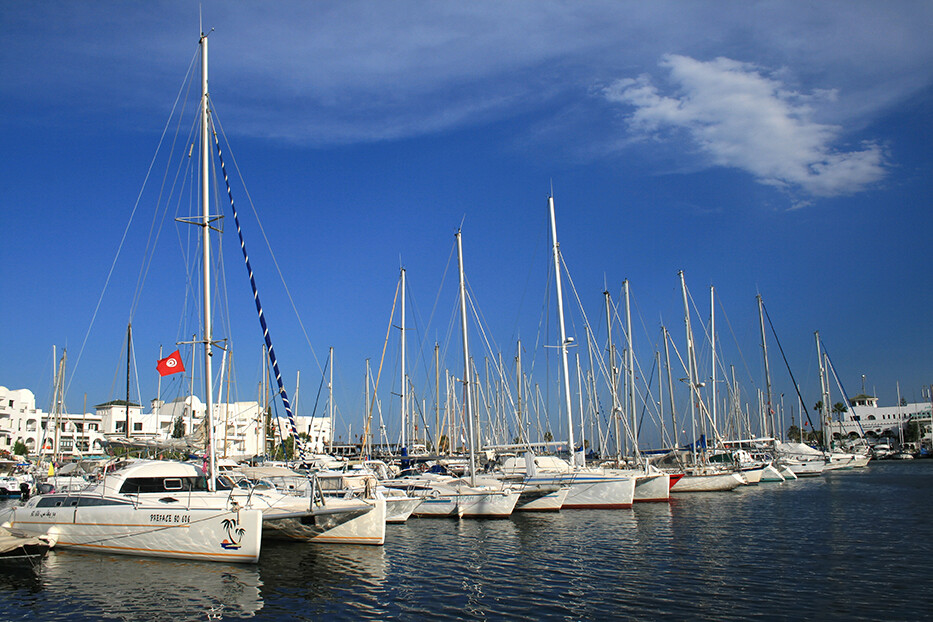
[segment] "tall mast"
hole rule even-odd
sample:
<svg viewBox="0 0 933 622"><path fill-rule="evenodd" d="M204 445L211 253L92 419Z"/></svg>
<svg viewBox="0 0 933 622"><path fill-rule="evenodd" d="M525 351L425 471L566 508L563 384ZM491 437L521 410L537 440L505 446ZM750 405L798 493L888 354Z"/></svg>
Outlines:
<svg viewBox="0 0 933 622"><path fill-rule="evenodd" d="M331 436L331 443L335 434L335 410L333 390L334 349L332 345L329 350L330 365L329 368L328 395L329 413ZM352 444L352 436L348 440L348 444ZM296 397L296 404L297 402L297 395Z"/></svg>
<svg viewBox="0 0 933 622"><path fill-rule="evenodd" d="M405 301L406 271L403 267L400 271L401 303L401 392L401 447L407 447L407 430L408 426L407 405L406 354L405 321Z"/></svg>
<svg viewBox="0 0 933 622"><path fill-rule="evenodd" d="M523 388L522 362L521 353L521 341L517 340L516 365L516 380L517 388L516 397L517 395L516 406L517 418L520 442L530 443L530 436L526 430L523 409L523 397L524 393Z"/></svg>
<svg viewBox="0 0 933 622"><path fill-rule="evenodd" d="M768 422L770 426L768 433L773 439L776 439L776 431L774 423L774 412L772 390L767 349L763 309L763 303L761 295L756 295L759 311L761 339L764 361L764 367L766 383L766 403Z"/></svg>
<svg viewBox="0 0 933 622"><path fill-rule="evenodd" d="M366 423L364 431L363 446L362 454L364 458L371 458L372 449L371 440L371 424L372 410L370 404L370 358L365 359L366 369L364 391L364 411L366 414Z"/></svg>
<svg viewBox="0 0 933 622"><path fill-rule="evenodd" d="M669 345L669 334L666 328L662 326L665 354L665 361L667 373L668 387L668 393L671 415L674 449L677 448L679 435L676 413L670 356Z"/></svg>
<svg viewBox="0 0 933 622"><path fill-rule="evenodd" d="M125 418L126 425L125 430L125 436L128 440L131 436L130 419L130 377L131 355L131 323L128 323L127 334L127 350L126 373L126 395Z"/></svg>
<svg viewBox="0 0 933 622"><path fill-rule="evenodd" d="M714 286L710 285L710 300L711 304L710 311L710 331L711 353L711 387L710 391L711 399L711 413L713 428L718 430L717 413L717 393L716 380L717 372L716 345L715 318L715 297Z"/></svg>
<svg viewBox="0 0 933 622"><path fill-rule="evenodd" d="M819 331L815 331L815 337L818 357L821 391L821 401L820 420L823 439L822 440L821 446L828 451L831 449L830 439L828 438L829 432L827 424L829 409L829 402L830 398L827 378L820 344Z"/></svg>
<svg viewBox="0 0 933 622"><path fill-rule="evenodd" d="M687 293L683 271L679 271L679 275L681 283L685 316L685 326L687 345L688 371L688 381L690 392L690 402L693 448L692 453L695 466L697 464L696 411L696 399L698 392L696 368L693 339Z"/></svg>
<svg viewBox="0 0 933 622"><path fill-rule="evenodd" d="M472 401L470 397L471 387L471 369L468 342L468 336L467 315L461 234L459 229L455 235L457 243L458 260L462 339L464 362L464 394L465 416L468 424L469 444L469 459L470 485L475 486L474 437L474 433L472 409Z"/></svg>
<svg viewBox="0 0 933 622"><path fill-rule="evenodd" d="M631 315L630 306L629 281L626 279L623 283L624 287L626 322L627 362L627 370L628 378L627 382L629 415L632 428L633 447L634 457L637 465L641 463L638 444L638 428L635 404L635 381Z"/></svg>
<svg viewBox="0 0 933 622"><path fill-rule="evenodd" d="M209 485L211 491L215 489L215 468L213 416L212 375L212 337L210 295L210 216L209 173L210 175L208 80L208 36L202 33L200 39L202 59L201 130L201 204L202 210L201 221L202 253L203 257L202 276L203 335L205 375L205 420L207 428L208 452L210 459L210 470Z"/></svg>
<svg viewBox="0 0 933 622"><path fill-rule="evenodd" d="M616 458L617 466L621 466L622 452L622 441L620 420L622 416L620 410L617 393L618 385L618 370L616 363L615 348L612 339L612 322L610 292L607 290L603 292L605 300L607 324L607 336L609 351L610 385L612 418L614 422L617 446Z"/></svg>
<svg viewBox="0 0 933 622"><path fill-rule="evenodd" d="M553 258L555 270L555 276L561 345L560 343L562 362L565 406L567 414L568 430L568 440L570 449L571 463L575 465L575 446L573 428L573 421L571 409L571 400L568 357L568 345L573 342L567 338L566 334L563 309L562 284L559 254L559 245L557 240L555 210L552 194L548 199L552 236Z"/></svg>

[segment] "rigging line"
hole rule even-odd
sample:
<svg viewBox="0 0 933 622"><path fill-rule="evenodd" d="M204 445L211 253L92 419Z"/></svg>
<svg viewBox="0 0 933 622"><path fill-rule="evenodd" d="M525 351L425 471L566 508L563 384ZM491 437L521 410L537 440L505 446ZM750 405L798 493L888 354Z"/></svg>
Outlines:
<svg viewBox="0 0 933 622"><path fill-rule="evenodd" d="M795 379L788 362L766 307L762 301L762 308L770 326L776 342L794 386L802 408L812 431L813 429L813 424L808 410L800 392L799 387ZM803 438L801 429L801 442Z"/></svg>
<svg viewBox="0 0 933 622"><path fill-rule="evenodd" d="M733 340L739 353L739 357L743 364L751 386L757 389L758 387L752 375L737 338L728 315L720 297L717 296L716 300L729 328L730 333L733 337ZM725 373L725 368L721 366L722 371Z"/></svg>
<svg viewBox="0 0 933 622"><path fill-rule="evenodd" d="M373 410L377 402L377 392L385 358L388 342L393 324L394 314L401 286L401 280L398 281L397 286L387 329L386 337L383 348L374 388L373 393L373 399L370 404L370 407L367 419L367 433L369 433L369 428L371 424ZM379 409L381 420L381 405Z"/></svg>
<svg viewBox="0 0 933 622"><path fill-rule="evenodd" d="M831 370L835 379L839 389L842 393L843 399L848 401L847 395L848 395L843 386L840 379L836 373L830 356L824 342L821 337L820 341L821 345L829 363L830 370ZM860 423L860 418L856 418L855 420L864 438L865 432ZM828 412L829 405L826 405ZM829 442L824 439L824 442Z"/></svg>
<svg viewBox="0 0 933 622"><path fill-rule="evenodd" d="M199 52L196 52L189 66L188 70L174 102L171 112L152 158L148 169L120 241L109 271L94 310L89 324L71 372L65 391L66 393L74 380L81 358L102 303L104 295L107 289L133 220L140 203L143 192L146 186L169 126L170 122L178 103L182 90Z"/></svg>
<svg viewBox="0 0 933 622"><path fill-rule="evenodd" d="M139 274L131 308L130 320L135 317L135 311L139 301L146 278L155 256L155 248L158 242L168 211L169 202L167 199L158 228L156 222L160 210L155 210L144 252L144 262ZM178 119L172 144L168 149L169 158L166 164L165 171L155 204L157 206L162 205L162 199L165 194L168 177L179 136L185 109L184 104L178 114ZM185 158L180 158L179 167L176 171L171 187L172 191L168 196L173 196L182 167ZM187 80L188 88L182 101L187 103L194 80ZM199 123L200 117L196 115L189 132L189 138ZM153 240L153 232L155 232L155 236Z"/></svg>
<svg viewBox="0 0 933 622"><path fill-rule="evenodd" d="M215 109L213 117L230 151L231 160L243 187L244 193L256 219L258 226L278 275L282 283L294 313L319 371L323 369L315 350L311 343L308 333L283 274L263 225L239 167L225 134L222 125L216 115Z"/></svg>
<svg viewBox="0 0 933 622"><path fill-rule="evenodd" d="M223 159L222 152L216 130L213 135L224 180L226 184L227 192L235 222L241 248L253 293L254 300L267 349L281 397L294 440L294 448L298 450L299 457L304 458L304 446L298 434L295 420L274 351L271 338L262 309L254 276L250 263L240 225Z"/></svg>
<svg viewBox="0 0 933 622"><path fill-rule="evenodd" d="M430 328L433 324L434 317L436 312L443 289L443 285L446 280L446 276L449 270L456 248L456 242L451 245L451 250L448 259L441 277L440 283L426 328L425 329L425 333L430 330Z"/></svg>

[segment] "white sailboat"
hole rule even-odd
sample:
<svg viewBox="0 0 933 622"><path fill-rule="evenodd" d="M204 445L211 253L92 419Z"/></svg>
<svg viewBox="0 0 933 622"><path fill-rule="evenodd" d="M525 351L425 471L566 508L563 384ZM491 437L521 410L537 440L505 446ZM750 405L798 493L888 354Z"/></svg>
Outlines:
<svg viewBox="0 0 933 622"><path fill-rule="evenodd" d="M567 413L568 433L568 443L571 455L570 463L555 457L542 456L535 458L535 473L526 478L526 485L537 485L554 484L570 487L561 509L611 509L628 508L632 506L635 494L636 478L626 472L587 467L578 463L575 448L568 361L568 347L573 341L567 337L564 319L560 253L556 230L556 220L553 194L547 198L552 237L552 256L554 265L560 337L564 405Z"/></svg>
<svg viewBox="0 0 933 622"><path fill-rule="evenodd" d="M50 536L57 546L102 552L231 562L257 562L260 554L263 517L262 509L244 507L230 495L216 492L212 480L205 478L194 465L164 461L131 461L122 468L107 472L96 486L77 492L35 496L22 507L10 508L0 519L4 526L29 534ZM208 72L207 35L200 36L202 81L201 113L202 170L201 215L203 263L203 343L205 348L207 416L211 415L211 348L209 207L208 194L209 164ZM215 456L211 450L212 469Z"/></svg>

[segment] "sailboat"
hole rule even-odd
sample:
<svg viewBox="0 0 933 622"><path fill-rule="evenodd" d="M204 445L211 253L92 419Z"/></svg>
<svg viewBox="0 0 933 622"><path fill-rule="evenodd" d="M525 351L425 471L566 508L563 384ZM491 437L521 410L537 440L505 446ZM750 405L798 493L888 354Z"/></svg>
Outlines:
<svg viewBox="0 0 933 622"><path fill-rule="evenodd" d="M0 511L0 526L28 535L47 535L55 546L97 552L230 562L258 562L262 537L265 530L287 532L299 529L303 535L317 536L372 510L372 506L354 499L328 504L318 496L296 497L273 490L259 492L218 484L213 424L207 424L209 468L206 474L194 464L171 461L130 459L111 462L96 484L82 490L34 496L24 505ZM202 265L202 343L204 350L205 416L209 422L213 414L211 302L210 197L209 193L211 128L208 95L208 37L202 32L199 42L201 50L201 173L201 217L192 223L201 227ZM276 377L280 378L247 259L247 266ZM290 415L284 388L280 386L282 398ZM237 227L244 256L246 251L237 220Z"/></svg>
<svg viewBox="0 0 933 622"><path fill-rule="evenodd" d="M459 478L448 475L432 473L414 474L384 482L387 487L405 491L409 497L422 497L422 502L415 509L411 515L469 518L508 518L512 513L521 495L521 488L491 477L479 478L476 473L475 443L473 407L471 392L471 366L469 350L465 280L464 275L461 233L458 229L455 235L458 255L460 308L464 366L464 416L467 421L469 457L467 476Z"/></svg>
<svg viewBox="0 0 933 622"><path fill-rule="evenodd" d="M564 319L560 253L557 239L555 210L553 195L549 195L548 204L552 243L552 256L554 264L558 314L560 333L563 388L562 394L567 415L568 431L568 444L571 451L571 461L567 461L555 456L534 456L530 451L526 453L524 463L512 458L505 466L511 473L524 474L526 486L556 486L568 488L561 509L611 509L630 508L634 502L636 478L627 472L586 467L582 460L582 455L575 451L574 432L569 375L568 348L573 341L567 337Z"/></svg>

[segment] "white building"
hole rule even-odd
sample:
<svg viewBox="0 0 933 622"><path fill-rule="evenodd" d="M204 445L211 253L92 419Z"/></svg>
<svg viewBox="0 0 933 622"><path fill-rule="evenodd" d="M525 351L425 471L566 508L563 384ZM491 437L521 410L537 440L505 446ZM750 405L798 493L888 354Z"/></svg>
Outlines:
<svg viewBox="0 0 933 622"><path fill-rule="evenodd" d="M921 437L929 439L931 422L931 402L910 403L902 405L882 407L878 406L878 397L861 394L850 399L850 408L839 415L840 420L831 422L830 428L835 436L881 437L887 435L897 438L899 429L904 431L909 422L916 421L920 424Z"/></svg>
<svg viewBox="0 0 933 622"><path fill-rule="evenodd" d="M114 400L96 405L94 413L52 415L36 408L34 394L28 389L11 390L0 385L0 449L13 453L17 441L23 442L30 456L59 456L62 460L105 453L107 442L128 440L156 444L184 436L203 439L203 424L205 406L197 396L184 397L168 402L152 399L149 412L143 412L142 405L124 400ZM262 454L266 438L258 401L213 405L218 456L239 460ZM305 442L307 452L322 453L331 440L331 420L323 417L296 417L296 428L311 439ZM290 429L284 416L271 421L273 427L278 426L277 438L290 435ZM127 421L131 432L127 436Z"/></svg>
<svg viewBox="0 0 933 622"><path fill-rule="evenodd" d="M104 431L102 419L99 414L92 413L72 414L64 413L52 415L36 408L35 395L28 389L11 390L0 385L0 448L13 453L17 441L22 442L27 448L29 455L57 456L66 459L102 454L103 449Z"/></svg>

